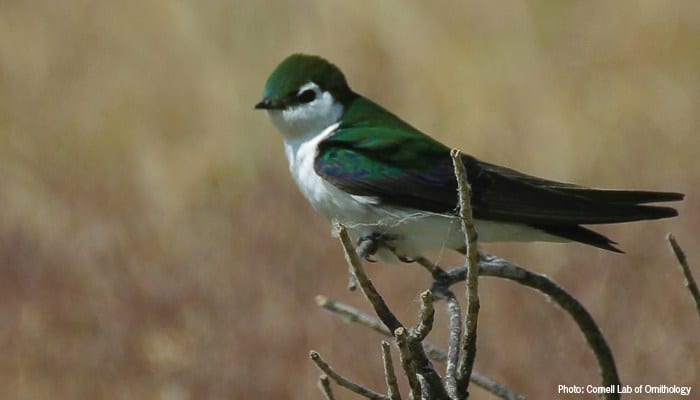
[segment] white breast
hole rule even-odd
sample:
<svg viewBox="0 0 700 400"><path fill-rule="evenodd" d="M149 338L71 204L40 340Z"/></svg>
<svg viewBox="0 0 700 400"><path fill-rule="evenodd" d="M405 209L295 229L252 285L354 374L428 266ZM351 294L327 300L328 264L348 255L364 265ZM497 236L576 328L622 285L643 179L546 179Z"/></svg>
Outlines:
<svg viewBox="0 0 700 400"><path fill-rule="evenodd" d="M290 172L302 193L316 210L329 220L337 220L342 223L366 221L371 211L369 206L377 204L377 200L371 197L351 195L339 189L323 179L314 171L314 163L317 152L318 144L333 133L339 124L337 123L330 126L318 134L305 141L306 138L291 139L285 140L285 152L289 162Z"/></svg>

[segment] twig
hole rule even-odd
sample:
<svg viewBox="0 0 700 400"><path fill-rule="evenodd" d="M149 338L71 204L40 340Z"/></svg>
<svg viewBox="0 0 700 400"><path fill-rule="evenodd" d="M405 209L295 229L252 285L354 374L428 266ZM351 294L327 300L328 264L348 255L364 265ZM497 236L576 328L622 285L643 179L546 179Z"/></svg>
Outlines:
<svg viewBox="0 0 700 400"><path fill-rule="evenodd" d="M682 270L685 277L685 284L694 300L699 316L700 314L700 292L691 270L685 253L678 243L674 235L669 233L667 238Z"/></svg>
<svg viewBox="0 0 700 400"><path fill-rule="evenodd" d="M339 385L367 398L374 400L391 400L386 396L354 382L338 373L327 363L322 359L319 353L315 351L310 351L310 357L321 371L322 371Z"/></svg>
<svg viewBox="0 0 700 400"><path fill-rule="evenodd" d="M336 227L340 240L343 246L346 260L351 270L352 274L356 279L362 290L362 292L374 308L375 312L380 319L392 332L403 326L393 313L389 308L368 277L365 272L350 239L346 229L343 225L339 224Z"/></svg>
<svg viewBox="0 0 700 400"><path fill-rule="evenodd" d="M401 327L395 330L394 333L397 343L403 368L408 380L412 395L413 400L421 399L421 385L418 379L411 349L408 342L409 342L410 338L407 333L405 328Z"/></svg>
<svg viewBox="0 0 700 400"><path fill-rule="evenodd" d="M459 398L457 375L457 368L459 359L460 339L462 335L461 308L454 294L446 288L446 306L449 319L449 332L448 349L446 357L446 362L445 385L447 391L451 398L455 399Z"/></svg>
<svg viewBox="0 0 700 400"><path fill-rule="evenodd" d="M580 302L548 277L533 272L496 256L480 253L479 272L481 276L490 276L508 279L537 290L551 298L573 318L589 344L597 359L603 386L621 385L612 353L602 333L590 314ZM440 286L447 287L466 279L467 269L463 267L458 267L444 273L440 277ZM619 393L604 394L602 399L619 399Z"/></svg>
<svg viewBox="0 0 700 400"><path fill-rule="evenodd" d="M336 228L345 252L345 256L353 274L356 278L363 294L371 304L380 320L394 333L400 328L404 328L403 324L398 320L389 308L368 277L363 269L362 264L351 242L346 229L343 225L337 224ZM431 399L437 400L449 398L443 386L439 375L435 370L430 360L426 355L421 343L415 340L406 340L415 363L415 368L418 373L422 375L429 384L429 389L431 392Z"/></svg>
<svg viewBox="0 0 700 400"><path fill-rule="evenodd" d="M480 387L505 400L525 400L524 396L514 391L503 384L496 381L487 376L481 374L476 371L472 371L471 382Z"/></svg>
<svg viewBox="0 0 700 400"><path fill-rule="evenodd" d="M354 322L366 327L387 337L392 337L392 334L380 320L346 304L328 298L324 296L318 295L316 299L317 304L328 311L335 313L348 322ZM503 399L510 400L521 400L525 398L505 385L475 371L473 371L471 377L472 382L486 390ZM426 353L432 360L442 363L448 362L448 355L434 345L424 341L422 343ZM458 348L459 333L457 336L457 344L453 347ZM458 320L457 325L461 327L461 323ZM457 310L457 317L461 313ZM449 323L454 326L454 321Z"/></svg>
<svg viewBox="0 0 700 400"><path fill-rule="evenodd" d="M391 337L392 335L388 328L378 319L355 308L334 300L328 298L319 294L316 298L316 303L321 307L327 310L335 313L339 315L348 322L355 322L365 326L383 335Z"/></svg>
<svg viewBox="0 0 700 400"><path fill-rule="evenodd" d="M620 381L612 353L602 333L592 317L580 302L548 277L533 272L495 256L483 255L480 264L480 274L484 276L493 276L512 280L526 286L534 288L548 296L569 313L571 317L575 320L597 358L603 386L620 385ZM620 393L610 393L602 395L602 399L615 400L620 398Z"/></svg>
<svg viewBox="0 0 700 400"><path fill-rule="evenodd" d="M467 398L470 377L476 355L476 347L478 316L480 306L478 294L478 277L479 273L477 240L478 236L474 224L471 205L471 190L465 168L461 158L460 150L452 149L450 153L458 186L459 198L459 212L466 243L467 282L466 283L467 313L465 321L465 329L463 333L462 348L462 353L459 361L457 377L457 395L461 398Z"/></svg>
<svg viewBox="0 0 700 400"><path fill-rule="evenodd" d="M420 256L415 259L415 263L416 262L427 269L431 274L436 281L440 279L441 276L445 274L445 270L438 265L432 261L424 257Z"/></svg>
<svg viewBox="0 0 700 400"><path fill-rule="evenodd" d="M319 382L318 380L317 386L319 389L323 394L326 400L333 400L335 399L331 388L329 379L327 375L324 374L319 377Z"/></svg>
<svg viewBox="0 0 700 400"><path fill-rule="evenodd" d="M434 397L431 396L430 387L429 383L427 381L421 374L417 375L420 385L421 391L421 395L420 399L423 400L430 400Z"/></svg>
<svg viewBox="0 0 700 400"><path fill-rule="evenodd" d="M382 340L381 343L382 358L383 362L385 378L387 387L387 393L388 397L392 400L401 400L400 392L398 386L391 355L390 346L388 342Z"/></svg>
<svg viewBox="0 0 700 400"><path fill-rule="evenodd" d="M445 386L452 399L458 396L456 388L455 373L451 372L456 368L459 340L461 336L460 306L449 287L455 283L466 279L466 268L462 267L447 271L424 257L420 257L415 261L428 270L435 280L432 290L436 293L440 293L442 297L446 299L450 321L449 326L450 336L447 354L425 342L426 351L431 358L436 361L447 363L445 381ZM524 396L487 376L472 369L471 382L480 387L503 399L510 400L525 400ZM489 257L480 255L480 260Z"/></svg>
<svg viewBox="0 0 700 400"><path fill-rule="evenodd" d="M415 340L420 341L424 340L432 329L434 321L434 316L433 297L431 292L428 289L420 294L421 303L419 323L413 331L413 336Z"/></svg>

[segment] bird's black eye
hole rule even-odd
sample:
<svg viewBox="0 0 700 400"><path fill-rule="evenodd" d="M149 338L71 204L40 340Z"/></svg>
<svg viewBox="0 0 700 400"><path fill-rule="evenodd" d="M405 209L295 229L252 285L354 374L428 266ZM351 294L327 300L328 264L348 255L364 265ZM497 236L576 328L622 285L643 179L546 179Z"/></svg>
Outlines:
<svg viewBox="0 0 700 400"><path fill-rule="evenodd" d="M304 90L304 91L297 95L297 98L300 103L308 103L314 101L316 97L316 93L312 90L308 89L309 90Z"/></svg>

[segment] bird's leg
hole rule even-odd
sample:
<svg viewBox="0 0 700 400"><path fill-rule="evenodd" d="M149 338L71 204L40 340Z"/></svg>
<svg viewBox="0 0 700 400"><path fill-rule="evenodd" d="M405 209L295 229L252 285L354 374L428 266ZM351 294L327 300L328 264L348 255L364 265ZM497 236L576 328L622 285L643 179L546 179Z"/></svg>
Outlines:
<svg viewBox="0 0 700 400"><path fill-rule="evenodd" d="M417 261L397 254L395 246L388 244L392 241L399 239L399 236L376 232L372 232L371 234L363 236L358 241L356 247L356 251L359 256L365 260L371 262L376 262L377 260L373 257L379 249L383 247L395 254L400 261L409 263Z"/></svg>
<svg viewBox="0 0 700 400"><path fill-rule="evenodd" d="M356 245L356 251L358 255L365 260L369 262L376 262L376 259L373 257L378 250L380 246L381 235L375 232L369 235L361 237L358 241Z"/></svg>
<svg viewBox="0 0 700 400"><path fill-rule="evenodd" d="M378 261L373 256L378 250L381 244L381 234L374 232L372 234L365 236L359 238L355 247L355 250L358 256L368 262L374 262ZM348 289L354 291L357 286L356 278L351 274L349 278Z"/></svg>

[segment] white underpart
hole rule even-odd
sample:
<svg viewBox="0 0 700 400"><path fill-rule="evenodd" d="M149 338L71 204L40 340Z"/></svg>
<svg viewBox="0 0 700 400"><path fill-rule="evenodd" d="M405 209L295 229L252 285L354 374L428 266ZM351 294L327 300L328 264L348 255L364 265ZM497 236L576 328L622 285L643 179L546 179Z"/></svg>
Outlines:
<svg viewBox="0 0 700 400"><path fill-rule="evenodd" d="M315 172L314 165L318 144L337 130L343 110L341 104L335 102L329 92L319 92L315 101L289 109L268 111L272 120L284 137L285 150L291 173L300 190L315 210L330 221L336 221L345 224L354 240L377 233L386 234L396 239L389 243L401 257L414 258L428 251L445 248L458 249L465 245L458 217L400 207L381 205L376 197L352 195L332 185ZM557 241L562 240L525 225L477 220L476 227L481 241L525 241L540 240ZM378 256L386 261L397 261L388 250L379 251ZM310 83L301 87L299 92L318 86Z"/></svg>

